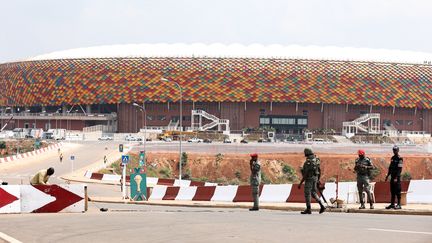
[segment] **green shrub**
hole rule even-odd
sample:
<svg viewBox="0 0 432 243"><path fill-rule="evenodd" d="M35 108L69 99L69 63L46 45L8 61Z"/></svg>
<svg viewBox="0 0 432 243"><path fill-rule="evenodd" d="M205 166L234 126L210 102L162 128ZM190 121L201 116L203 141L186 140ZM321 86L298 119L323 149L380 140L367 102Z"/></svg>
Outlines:
<svg viewBox="0 0 432 243"><path fill-rule="evenodd" d="M381 172L379 168L377 167L373 167L375 168L371 170L370 176L370 180L374 180Z"/></svg>
<svg viewBox="0 0 432 243"><path fill-rule="evenodd" d="M283 171L284 176L287 180L289 182L294 182L298 180L298 177L296 172L294 168L293 168L289 165L288 164L284 164L282 168L282 173Z"/></svg>
<svg viewBox="0 0 432 243"><path fill-rule="evenodd" d="M401 180L406 181L408 181L412 179L410 172L407 171L407 172L402 173L401 178Z"/></svg>
<svg viewBox="0 0 432 243"><path fill-rule="evenodd" d="M241 172L240 171L236 171L235 173L235 177L238 179L241 179Z"/></svg>
<svg viewBox="0 0 432 243"><path fill-rule="evenodd" d="M266 184L271 184L271 180L268 178L264 172L261 172L261 183Z"/></svg>
<svg viewBox="0 0 432 243"><path fill-rule="evenodd" d="M187 166L188 159L188 155L185 151L184 153L183 151L181 160L182 166L183 168Z"/></svg>
<svg viewBox="0 0 432 243"><path fill-rule="evenodd" d="M171 174L171 170L168 168L163 168L159 170L159 174L162 175L163 178L170 178Z"/></svg>
<svg viewBox="0 0 432 243"><path fill-rule="evenodd" d="M4 141L0 141L0 149L6 149L6 143Z"/></svg>

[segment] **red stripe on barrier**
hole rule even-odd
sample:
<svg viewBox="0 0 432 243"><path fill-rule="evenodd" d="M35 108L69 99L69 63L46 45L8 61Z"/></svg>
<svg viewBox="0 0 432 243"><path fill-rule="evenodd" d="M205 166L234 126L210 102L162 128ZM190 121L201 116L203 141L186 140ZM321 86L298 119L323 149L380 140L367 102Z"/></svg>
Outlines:
<svg viewBox="0 0 432 243"><path fill-rule="evenodd" d="M5 206L14 202L14 201L18 200L18 198L11 194L5 191L4 189L0 188L0 208L4 207Z"/></svg>
<svg viewBox="0 0 432 243"><path fill-rule="evenodd" d="M292 202L305 203L304 189L304 185L303 183L300 189L298 189L298 184L293 184L291 189L289 197L287 198L286 202ZM311 196L311 201L312 203L316 203L317 201L312 197ZM317 190L318 196L320 196L319 192Z"/></svg>
<svg viewBox="0 0 432 243"><path fill-rule="evenodd" d="M103 176L103 174L99 173L92 173L90 179L101 180L102 180Z"/></svg>
<svg viewBox="0 0 432 243"><path fill-rule="evenodd" d="M157 184L158 185L163 185L170 186L174 185L175 179L165 179L159 178Z"/></svg>
<svg viewBox="0 0 432 243"><path fill-rule="evenodd" d="M191 181L190 186L205 186L205 182L193 181Z"/></svg>
<svg viewBox="0 0 432 243"><path fill-rule="evenodd" d="M32 186L44 193L52 196L56 198L56 200L52 202L47 204L44 206L33 211L35 213L41 213L58 212L64 209L69 206L74 204L82 200L83 200L83 198L57 185L36 185Z"/></svg>
<svg viewBox="0 0 432 243"><path fill-rule="evenodd" d="M253 202L252 193L252 187L248 185L241 185L243 186L238 186L236 194L233 200L233 202ZM263 185L260 185L259 190L259 195L261 195Z"/></svg>
<svg viewBox="0 0 432 243"><path fill-rule="evenodd" d="M216 187L217 186L198 186L195 195L192 200L193 201L210 201L214 194Z"/></svg>
<svg viewBox="0 0 432 243"><path fill-rule="evenodd" d="M389 203L391 200L390 183L388 182L376 182L374 190L375 200L376 203ZM410 181L401 181L401 190L402 192L406 192L408 189Z"/></svg>
<svg viewBox="0 0 432 243"><path fill-rule="evenodd" d="M126 176L126 182L130 182L130 176Z"/></svg>
<svg viewBox="0 0 432 243"><path fill-rule="evenodd" d="M161 199L164 200L175 200L176 196L177 197L180 187L167 187L166 193L165 194L163 198Z"/></svg>

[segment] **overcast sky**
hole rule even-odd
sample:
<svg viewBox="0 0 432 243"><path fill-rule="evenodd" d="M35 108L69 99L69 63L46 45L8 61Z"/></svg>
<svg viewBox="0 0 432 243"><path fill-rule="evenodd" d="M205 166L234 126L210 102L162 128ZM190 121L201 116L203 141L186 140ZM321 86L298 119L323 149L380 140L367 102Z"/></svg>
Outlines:
<svg viewBox="0 0 432 243"><path fill-rule="evenodd" d="M341 0L299 0L295 1L283 0L0 0L0 63L26 58L50 52L75 48L101 45L147 43L205 43L276 44L289 45L293 44L327 46L380 48L432 52L432 0L361 0L357 1Z"/></svg>

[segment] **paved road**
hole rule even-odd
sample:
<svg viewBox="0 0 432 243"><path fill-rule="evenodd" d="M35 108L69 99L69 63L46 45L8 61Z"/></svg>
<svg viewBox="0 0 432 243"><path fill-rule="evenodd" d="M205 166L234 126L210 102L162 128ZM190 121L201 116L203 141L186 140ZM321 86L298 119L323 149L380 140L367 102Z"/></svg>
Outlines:
<svg viewBox="0 0 432 243"><path fill-rule="evenodd" d="M280 153L295 152L302 153L305 147L311 147L315 152L324 153L355 154L358 149L365 149L368 154L392 153L392 145L366 144L341 144L337 143L333 144L316 143L312 144L271 143L253 143L243 144L235 143L231 144L217 143L205 144L207 143L193 143L183 142L183 151L188 152L210 153L214 154L221 153ZM179 142L147 142L146 146L146 150L152 152L179 152ZM428 153L427 146L422 145L408 146L400 146L402 154L423 154ZM135 148L134 151L144 150L142 145Z"/></svg>
<svg viewBox="0 0 432 243"><path fill-rule="evenodd" d="M112 142L97 142L84 142L74 143L76 146L72 149L63 152L63 162L59 163L59 158L56 151L49 152L51 156L45 155L39 155L43 158L36 158L29 163L25 163L25 166L1 167L0 170L0 178L12 184L20 184L22 179L24 184L28 184L29 178L33 176L38 171L51 166L55 168L55 175L50 179L50 183L60 183L64 181L57 178L72 171L72 162L70 159L71 154L75 156L74 165L74 169L78 169L102 159L104 155L115 149L118 149L118 143ZM20 161L11 162L19 165ZM104 150L106 146L108 150Z"/></svg>
<svg viewBox="0 0 432 243"><path fill-rule="evenodd" d="M0 215L0 231L23 242L182 242L329 242L432 242L432 217L418 216L378 215L356 214L326 213L322 215L301 215L297 212L288 212L264 210L257 212L250 212L244 209L211 209L176 207L165 207L140 205L96 204L91 203L89 212L82 214L42 214ZM107 213L99 212L98 207L107 207L111 210Z"/></svg>

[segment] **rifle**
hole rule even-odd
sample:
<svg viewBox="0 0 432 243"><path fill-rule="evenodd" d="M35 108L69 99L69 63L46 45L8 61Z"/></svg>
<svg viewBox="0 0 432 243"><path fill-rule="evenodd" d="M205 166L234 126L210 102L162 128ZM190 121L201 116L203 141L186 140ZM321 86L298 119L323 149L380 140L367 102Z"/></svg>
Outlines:
<svg viewBox="0 0 432 243"><path fill-rule="evenodd" d="M323 192L325 189L325 184L324 184L319 181L317 183L317 188L319 193L323 199L324 201L327 205L328 207L328 203L323 193Z"/></svg>

